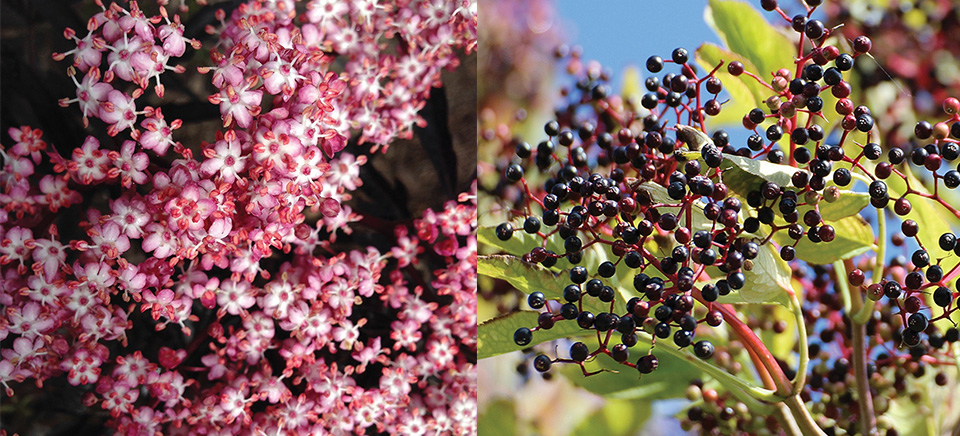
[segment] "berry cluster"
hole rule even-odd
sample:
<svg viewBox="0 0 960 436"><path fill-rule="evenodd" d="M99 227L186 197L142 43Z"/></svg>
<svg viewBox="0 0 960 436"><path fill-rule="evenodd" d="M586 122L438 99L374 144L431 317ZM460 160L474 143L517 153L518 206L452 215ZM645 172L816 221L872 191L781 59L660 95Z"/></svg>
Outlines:
<svg viewBox="0 0 960 436"><path fill-rule="evenodd" d="M832 394L833 408L844 408L841 422L836 409L822 415L818 425L834 430L877 425L867 380L906 361L935 366L944 365L957 310L960 245L952 232L932 235L917 222L931 223L920 215L941 210L960 218L947 193L960 185L960 167L950 168L960 155L960 103L955 97L943 100L944 121L916 123L914 143L904 146L881 145L880 126L868 106L858 105L848 76L874 45L868 37L855 37L847 54L832 42L832 30L806 12L789 18L774 1L763 1L764 10L776 11L796 34L800 48L793 67L771 71L770 81L748 70L742 62L720 62L704 73L697 70L687 49L676 48L667 59L653 55L646 60L646 93L634 101L610 94L609 74L596 64L583 64L578 51L557 50L576 80L575 87L564 88L554 118L543 127L547 137L534 145L497 129L483 136L503 144L498 166L503 178L491 193L500 197L509 217L493 231L506 248L517 237L526 248L520 260L569 275L563 288L529 293L526 305L541 312L536 325L517 328L512 339L519 348L537 343L536 335L571 320L582 330L596 331L596 346L575 339L565 356L536 355L533 367L544 373L557 363L577 364L587 377L608 369L589 372L584 363L603 353L644 375L657 369L656 346L677 347L713 365L728 346L712 344L708 327L726 326L739 337L768 389L802 396ZM806 355L798 368L772 356L754 334L765 324L784 333L787 324L777 319L744 322L728 302L770 302L778 292L798 299L796 311L802 312L801 342L809 335L838 345L822 356L801 343L799 352L835 367L835 380L850 379L846 388L826 393L819 368L807 375ZM735 146L726 130L708 130L708 121L725 110L724 79L758 82L765 89L764 105L741 115L748 136L745 146ZM909 259L900 260L886 251L886 220L901 219L902 235L892 245L905 247L903 237L911 238ZM703 421L703 410L694 414L706 434L716 433L734 415L720 402L716 416ZM781 423L745 416L732 428L775 431ZM869 224L857 214L870 204L864 215L881 222L877 243ZM631 359L629 350L643 341L650 349ZM810 377L811 386L787 387L781 380L800 382ZM930 251L931 235L939 251Z"/></svg>

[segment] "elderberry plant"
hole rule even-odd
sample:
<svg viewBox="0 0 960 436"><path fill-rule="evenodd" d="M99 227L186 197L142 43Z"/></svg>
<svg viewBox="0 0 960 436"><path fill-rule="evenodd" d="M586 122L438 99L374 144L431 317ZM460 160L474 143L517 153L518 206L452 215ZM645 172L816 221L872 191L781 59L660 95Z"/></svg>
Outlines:
<svg viewBox="0 0 960 436"><path fill-rule="evenodd" d="M478 353L482 359L521 349L536 371L551 379L555 373L607 399L646 401L684 395L692 402L681 417L684 428L706 434L917 434L921 426L896 419L906 413L939 417L922 426L932 434L949 433L957 424L955 392L960 351L957 323L960 318L960 248L955 231L960 219L954 191L960 184L960 100L944 96L938 118L916 122L910 143L886 141L903 120L873 115L853 66L872 61L870 37L844 38L836 25L816 19L820 1L806 1L791 15L774 0L759 2L777 25L767 25L763 14L744 2L712 0L705 15L727 47L706 43L693 51L683 47L639 60L650 75L623 88L642 90L631 95L614 94L611 74L576 50L559 47L555 58L572 77L572 86L561 89L554 113L534 131L522 106L514 117L482 117L480 127L488 158L479 179L490 221L479 226L478 239L489 254L478 258L478 273L519 292L518 299L498 298L504 313L478 327ZM633 419L616 434L635 434L643 420Z"/></svg>

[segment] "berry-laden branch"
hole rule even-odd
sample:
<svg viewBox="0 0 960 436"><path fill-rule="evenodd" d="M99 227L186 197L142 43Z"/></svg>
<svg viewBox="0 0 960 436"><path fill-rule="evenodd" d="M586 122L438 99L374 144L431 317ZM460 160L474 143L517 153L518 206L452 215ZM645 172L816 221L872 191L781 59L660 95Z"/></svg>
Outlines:
<svg viewBox="0 0 960 436"><path fill-rule="evenodd" d="M728 399L775 412L765 429L776 434L881 434L894 428L878 416L890 408L879 400L906 393L925 371L938 371L937 385L946 385L947 351L960 337L950 318L960 309L955 281L960 267L947 267L954 255L960 256L957 238L936 216L956 217L946 192L960 187L960 172L947 166L960 159L960 100L944 99L945 122L917 122L914 137L928 144L903 148L886 145L899 120L858 103L866 98L850 82L872 47L869 37L851 37L851 45L842 40L847 27L829 27L813 16L821 2L808 1L806 11L789 18L775 0L763 0L762 7L788 22L796 39L783 46L797 52L778 65L746 41L728 40L735 55L767 71L747 71L743 61L709 58L703 75L689 62L691 53L681 47L664 57L647 57L644 93L638 102L610 94L610 74L594 63L584 63L578 50L557 50L575 85L563 88L555 111L534 146L513 135L528 126L481 123L487 145L504 176L486 189L508 209L496 231L500 247L560 273L561 286L530 293L526 304L541 312L536 326L515 326L514 347L536 354L533 367L544 373L557 363L579 364L601 353L647 377L660 370L659 354L699 360L694 366L727 388ZM692 405L683 424L707 434L728 431L758 432L761 427L748 419L736 419L729 429L716 424L732 420L720 395L710 394L703 401L719 406L716 415ZM596 340L578 341L555 357L534 346L538 335L559 325L578 331L596 331ZM732 134L711 124L711 118L734 107L748 138L744 147L732 144ZM755 13L747 5L714 0L710 12L719 27ZM723 101L728 79L759 94L747 102ZM737 379L740 362L752 364L759 386ZM782 32L756 24L750 34L781 38ZM876 209L878 233L860 214L865 207ZM649 338L650 347L633 356L640 337ZM900 224L901 235L890 238L888 222ZM876 379L893 378L893 386L881 386ZM934 259L931 237L941 249ZM799 331L786 334L792 319Z"/></svg>

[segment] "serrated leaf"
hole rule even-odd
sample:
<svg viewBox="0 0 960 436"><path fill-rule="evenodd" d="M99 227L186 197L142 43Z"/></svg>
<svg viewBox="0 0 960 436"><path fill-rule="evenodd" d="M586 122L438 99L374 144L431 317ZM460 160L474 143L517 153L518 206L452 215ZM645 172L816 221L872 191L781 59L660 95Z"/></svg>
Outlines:
<svg viewBox="0 0 960 436"><path fill-rule="evenodd" d="M874 235L871 227L859 214L827 223L833 226L835 231L835 239L830 242L813 243L805 235L796 246L796 257L811 264L829 264L839 260L846 259L862 254L874 248ZM773 237L782 245L792 245L794 241L789 237L785 231L780 230Z"/></svg>
<svg viewBox="0 0 960 436"><path fill-rule="evenodd" d="M568 282L554 274L547 269L540 265L527 263L514 256L506 255L477 256L477 274L507 281L516 289L526 294L538 291L543 292L548 299L558 299L562 297L563 288Z"/></svg>
<svg viewBox="0 0 960 436"><path fill-rule="evenodd" d="M704 14L704 19L732 52L741 54L759 69L755 72L759 77L766 78L780 68L794 66L793 57L796 53L796 48L786 36L773 27L755 7L742 1L719 0L711 0Z"/></svg>
<svg viewBox="0 0 960 436"><path fill-rule="evenodd" d="M517 223L513 223L515 230L511 238L506 241L501 241L496 234L496 227L488 226L482 226L478 228L477 233L478 243L495 247L507 253L518 256L528 253L534 248L542 245L542 240L536 235L528 234L522 230L522 225ZM557 253L563 253L562 248L556 240L557 238L548 239L546 248Z"/></svg>
<svg viewBox="0 0 960 436"><path fill-rule="evenodd" d="M536 326L539 312L529 311L519 311L494 318L477 326L477 350L478 358L482 359L524 349L537 344L562 338L595 334L593 330L583 330L573 321L559 321L552 329L533 332L533 340L529 345L521 347L514 343L513 338L515 331L522 327L532 328Z"/></svg>
<svg viewBox="0 0 960 436"><path fill-rule="evenodd" d="M747 75L735 76L728 73L726 67L721 67L715 74L721 81L731 100L723 105L723 110L717 115L709 118L710 123L739 125L744 114L756 107L764 107L764 99L773 92ZM747 58L712 43L704 43L696 51L696 60L705 70L710 71L722 60L727 65L734 61L741 61L746 71L757 71L756 66Z"/></svg>

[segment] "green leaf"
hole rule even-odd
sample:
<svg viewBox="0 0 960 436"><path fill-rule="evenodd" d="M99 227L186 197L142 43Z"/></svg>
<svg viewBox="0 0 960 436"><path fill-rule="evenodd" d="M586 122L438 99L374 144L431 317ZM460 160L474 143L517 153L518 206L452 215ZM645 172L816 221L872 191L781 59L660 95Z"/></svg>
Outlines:
<svg viewBox="0 0 960 436"><path fill-rule="evenodd" d="M851 216L856 215L870 203L870 195L864 192L858 192L847 190L839 190L840 196L836 201L832 202L821 201L818 206L822 218L824 222L836 221ZM802 217L806 208L798 208Z"/></svg>
<svg viewBox="0 0 960 436"><path fill-rule="evenodd" d="M744 287L738 291L732 291L731 295L736 293L747 303L776 303L786 307L789 306L788 292L792 290L791 283L791 277L792 271L787 263L780 258L779 254L772 244L767 243L761 246L758 255L753 261L753 270L744 272L746 279Z"/></svg>
<svg viewBox="0 0 960 436"><path fill-rule="evenodd" d="M730 154L723 154L724 163L720 165L723 171L723 181L730 190L744 197L751 191L759 189L765 181L773 182L782 187L790 186L792 182L792 177L799 169L791 166L776 164L761 160L757 160Z"/></svg>
<svg viewBox="0 0 960 436"><path fill-rule="evenodd" d="M739 53L757 67L756 75L765 79L780 68L794 66L793 56L797 53L797 49L789 39L770 24L760 12L751 5L741 1L719 0L711 0L704 14L704 19L715 31L728 48L735 53Z"/></svg>
<svg viewBox="0 0 960 436"><path fill-rule="evenodd" d="M862 254L874 248L874 236L872 228L859 214L827 223L834 227L836 236L834 240L830 242L813 243L806 237L801 238L796 247L797 258L812 264L829 264L839 260L846 259ZM773 237L782 245L792 245L794 241L789 237L785 231L780 230Z"/></svg>
<svg viewBox="0 0 960 436"><path fill-rule="evenodd" d="M604 372L588 377L583 376L578 365L565 365L563 371L567 378L577 385L606 398L619 399L633 399L658 400L682 397L689 385L689 381L702 376L702 372L690 363L678 357L655 349L654 353L660 362L658 368L653 374L641 376L635 369L618 363L605 354L599 354L595 360L585 364L588 371L593 371L603 368L619 370L620 373ZM631 349L630 361L635 361L647 351L638 346ZM649 343L649 336L639 334L642 343ZM611 344L618 340L618 335L614 335ZM673 344L660 344L672 348Z"/></svg>
<svg viewBox="0 0 960 436"><path fill-rule="evenodd" d="M512 435L516 433L516 409L513 402L502 399L488 404L484 412L479 416L478 423L478 436L497 436Z"/></svg>
<svg viewBox="0 0 960 436"><path fill-rule="evenodd" d="M745 75L735 76L728 73L726 67L721 67L715 74L721 81L731 100L723 105L723 109L718 115L708 118L711 123L740 125L742 117L752 109L756 107L765 107L764 102L766 96L772 94L771 90L765 87L751 77ZM758 71L751 61L740 55L711 43L704 43L695 52L697 61L705 70L710 71L722 60L727 65L734 61L741 61L746 71Z"/></svg>
<svg viewBox="0 0 960 436"><path fill-rule="evenodd" d="M515 229L511 238L506 241L502 241L496 236L496 226L482 226L478 228L477 234L478 242L485 245L495 247L507 253L517 256L521 256L528 253L534 248L542 245L542 240L539 236L528 234L522 230L522 223L516 222L512 222ZM557 238L548 238L546 248L557 253L565 253Z"/></svg>
<svg viewBox="0 0 960 436"><path fill-rule="evenodd" d="M652 415L652 404L647 401L638 401L607 399L603 407L595 413L582 421L572 434L574 436L592 436L596 435L615 436L623 436L634 435Z"/></svg>
<svg viewBox="0 0 960 436"><path fill-rule="evenodd" d="M527 263L514 256L504 255L492 255L488 256L477 256L477 274L507 281L516 289L526 294L538 291L543 292L548 299L558 299L562 297L563 289L568 283L540 265Z"/></svg>
<svg viewBox="0 0 960 436"><path fill-rule="evenodd" d="M593 330L584 330L579 327L576 322L568 321L559 321L552 329L533 332L533 340L529 345L521 347L514 343L513 336L517 329L523 327L532 328L536 326L539 312L529 311L518 311L495 318L478 325L477 338L478 358L481 359L527 348L537 344L562 338L595 334Z"/></svg>

